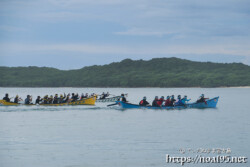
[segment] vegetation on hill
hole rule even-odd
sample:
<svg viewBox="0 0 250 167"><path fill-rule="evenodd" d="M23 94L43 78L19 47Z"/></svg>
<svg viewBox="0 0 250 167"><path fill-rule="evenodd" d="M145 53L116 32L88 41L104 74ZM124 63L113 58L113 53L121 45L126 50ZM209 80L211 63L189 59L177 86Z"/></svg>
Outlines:
<svg viewBox="0 0 250 167"><path fill-rule="evenodd" d="M98 66L91 66L76 70L67 70L67 71L44 67L0 67L0 86L3 87L209 87L232 86L250 86L250 67L241 63L232 63L228 64L205 62L197 62L175 58L157 58L147 61L126 59L120 62L112 63L108 65Z"/></svg>

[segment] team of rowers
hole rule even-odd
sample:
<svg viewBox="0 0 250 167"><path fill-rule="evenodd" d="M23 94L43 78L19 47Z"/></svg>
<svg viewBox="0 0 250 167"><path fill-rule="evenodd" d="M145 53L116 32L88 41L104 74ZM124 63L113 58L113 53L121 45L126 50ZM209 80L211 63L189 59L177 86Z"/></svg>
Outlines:
<svg viewBox="0 0 250 167"><path fill-rule="evenodd" d="M61 94L60 96L57 94L54 95L56 96L51 95L51 96L46 95L42 98L39 96L38 95L35 101L35 104L56 104L72 102L79 100L81 100L85 98L89 98L95 96L95 94L93 93L90 95L87 94L89 93L83 94L83 92L81 96L79 96L77 92L77 94L72 93L70 97L70 92L67 96L64 92L64 95ZM33 104L32 101L32 96L28 94L24 101L24 104ZM22 101L24 100L17 95L16 96L13 102L16 103L20 103L18 102ZM11 98L8 97L10 96L6 93L4 98L2 99L5 100L6 102L10 102Z"/></svg>
<svg viewBox="0 0 250 167"><path fill-rule="evenodd" d="M167 96L166 100L165 101L164 96L161 96L161 98L158 98L158 96L156 96L152 103L153 108L154 107L169 106L184 106L187 102L191 100L192 99L188 99L186 95L182 98L181 99L181 95L178 95L177 97L177 101L174 96L174 95L170 96ZM140 106L148 106L149 104L149 103L146 99L146 97L143 97L143 98L139 103ZM204 96L204 95L203 93L197 101L196 101L197 103L206 102L207 97L206 99Z"/></svg>
<svg viewBox="0 0 250 167"><path fill-rule="evenodd" d="M38 95L35 101L35 104L58 104L63 103L74 102L78 100L81 100L85 98L89 98L97 95L93 93L90 95L87 94L89 93L83 94L80 97L77 92L77 94L72 93L70 97L70 92L67 96L64 92L64 95L61 94L59 97L56 93L55 96L50 96L46 95L42 98ZM192 99L188 99L186 95L182 98L181 99L181 95L178 95L176 100L173 94L172 96L167 96L165 101L164 96L161 96L161 98L158 98L158 96L156 96L152 103L152 106L156 107L167 106L184 106L187 102L191 100ZM146 97L143 97L143 98L139 103L140 106L147 106L150 104L149 103L146 99ZM32 96L28 95L24 101L24 104L33 104L32 101ZM204 102L206 103L206 99L209 99L204 97L203 93L198 100L195 102L199 103ZM17 95L16 96L13 102L15 103L19 103L19 101L23 101L24 100ZM100 99L104 99L110 95L107 91L107 93L102 92L104 93L100 95ZM6 102L10 102L10 99L8 94L6 93L4 98L2 99L6 101ZM128 102L127 101L124 94L121 94L121 98L120 100L124 102Z"/></svg>

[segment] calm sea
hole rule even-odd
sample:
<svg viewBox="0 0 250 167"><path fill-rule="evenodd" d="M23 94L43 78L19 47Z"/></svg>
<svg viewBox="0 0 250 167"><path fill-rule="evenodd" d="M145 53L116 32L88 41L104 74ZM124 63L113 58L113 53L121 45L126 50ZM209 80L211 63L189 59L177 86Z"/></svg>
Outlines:
<svg viewBox="0 0 250 167"><path fill-rule="evenodd" d="M121 110L116 107L109 108L105 106L111 103L98 103L94 106L67 106L53 107L31 106L10 106L8 107L0 106L0 167L7 167L109 167L143 167L154 166L158 167L167 166L181 166L180 164L166 163L166 153L171 156L186 157L199 155L207 157L213 157L221 155L250 157L250 88L132 88L0 88L0 96L4 96L8 92L11 98L17 94L24 99L27 94L31 94L34 98L39 95L39 96L67 93L95 93L100 94L107 91L112 94L119 95L122 93L128 93L127 100L132 103L138 103L143 96L147 96L148 101L152 102L154 96L181 95L188 95L194 102L202 92L209 98L220 96L220 98L216 109L194 109L172 110L149 110L137 109ZM203 164L195 164L195 166L250 166L249 162L245 163ZM212 152L229 149L231 153L224 153ZM193 164L186 164L183 166L192 166ZM179 151L184 149L185 153Z"/></svg>

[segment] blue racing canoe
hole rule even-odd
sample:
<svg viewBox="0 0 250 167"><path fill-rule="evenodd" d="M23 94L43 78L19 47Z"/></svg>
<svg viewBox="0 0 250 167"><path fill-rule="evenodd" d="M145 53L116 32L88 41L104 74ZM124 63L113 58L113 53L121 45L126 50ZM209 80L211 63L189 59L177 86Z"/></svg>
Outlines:
<svg viewBox="0 0 250 167"><path fill-rule="evenodd" d="M160 107L146 106L142 106L134 104L122 102L123 101L116 101L116 103L120 106L125 109L134 108L139 108L156 109L175 109L192 108L216 108L216 107L219 97L217 97L210 99L206 100L206 102L196 103L197 102L193 103L189 103L184 106L164 106Z"/></svg>

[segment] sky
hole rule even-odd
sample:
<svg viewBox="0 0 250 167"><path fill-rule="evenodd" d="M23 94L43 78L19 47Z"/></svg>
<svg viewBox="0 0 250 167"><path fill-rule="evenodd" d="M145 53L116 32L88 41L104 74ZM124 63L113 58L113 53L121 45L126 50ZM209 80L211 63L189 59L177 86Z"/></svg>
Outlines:
<svg viewBox="0 0 250 167"><path fill-rule="evenodd" d="M42 66L53 67L66 70L69 69L77 69L86 66L107 64L129 58L135 60L141 59L148 60L159 57L175 57L198 61L205 61L229 63L232 62L239 62L250 65L250 0L0 0L0 66Z"/></svg>

